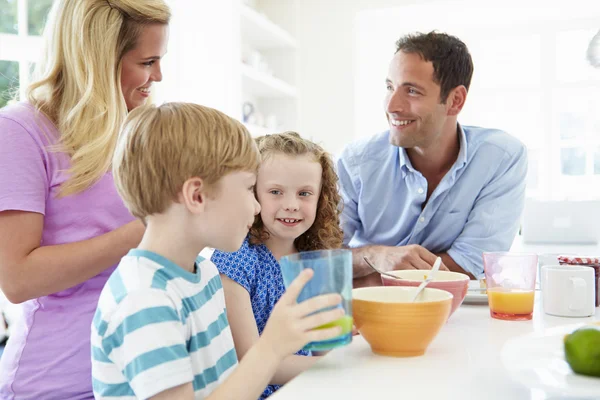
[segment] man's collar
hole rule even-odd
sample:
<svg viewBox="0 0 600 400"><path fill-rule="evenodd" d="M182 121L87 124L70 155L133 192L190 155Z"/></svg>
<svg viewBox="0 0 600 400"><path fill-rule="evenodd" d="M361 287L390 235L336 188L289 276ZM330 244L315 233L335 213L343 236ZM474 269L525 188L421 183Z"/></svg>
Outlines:
<svg viewBox="0 0 600 400"><path fill-rule="evenodd" d="M458 125L459 141L460 147L456 162L454 164L452 169L458 170L459 169L466 165L467 161L467 150L468 152L467 144L466 135L461 125L457 124Z"/></svg>
<svg viewBox="0 0 600 400"><path fill-rule="evenodd" d="M453 165L450 170L454 172L466 165L467 161L467 143L466 136L464 130L460 124L457 124L457 128L459 136L459 146L460 144L459 153L457 159ZM402 178L404 178L408 172L416 172L408 156L405 148L399 147L399 162L401 173Z"/></svg>
<svg viewBox="0 0 600 400"><path fill-rule="evenodd" d="M405 148L401 147L399 147L399 160L401 175L402 178L405 178L408 172L416 172L412 165L412 164L408 156Z"/></svg>

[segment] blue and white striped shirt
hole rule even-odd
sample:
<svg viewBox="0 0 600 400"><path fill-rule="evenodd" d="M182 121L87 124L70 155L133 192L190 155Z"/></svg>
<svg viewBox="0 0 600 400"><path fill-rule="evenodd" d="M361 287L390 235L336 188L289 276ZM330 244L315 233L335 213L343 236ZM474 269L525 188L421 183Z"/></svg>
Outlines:
<svg viewBox="0 0 600 400"><path fill-rule="evenodd" d="M101 294L92 326L91 342L92 346L92 376L95 399L121 399L148 398L166 390L192 381L196 399L206 398L232 371L238 362L226 314L225 301L221 282L217 269L212 262L199 257L197 261L197 273L190 273L157 253L133 248L123 259L108 281Z"/></svg>

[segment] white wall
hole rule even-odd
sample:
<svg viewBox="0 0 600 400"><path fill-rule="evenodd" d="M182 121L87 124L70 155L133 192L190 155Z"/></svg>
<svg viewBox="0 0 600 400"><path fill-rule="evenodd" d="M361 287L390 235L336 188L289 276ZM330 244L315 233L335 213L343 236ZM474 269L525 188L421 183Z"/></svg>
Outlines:
<svg viewBox="0 0 600 400"><path fill-rule="evenodd" d="M461 123L505 130L525 143L529 153L528 196L550 199L573 199L600 198L600 174L594 173L594 164L598 158L595 151L600 145L598 130L600 123L597 112L599 106L600 71L591 67L585 57L589 41L600 27L600 0L571 0L567 3L561 0L505 0L500 4L489 1L455 0L451 2L410 5L399 8L361 11L356 18L354 108L361 111L354 116L356 136L371 136L373 132L388 129L383 115L381 100L385 93L383 82L394 43L398 36L417 31L426 32L435 29L456 35L466 43L473 57L475 70L467 102L459 118ZM585 162L585 171L574 174L561 172ZM394 26L394 21L404 20L402 26ZM563 155L576 153L576 157Z"/></svg>
<svg viewBox="0 0 600 400"><path fill-rule="evenodd" d="M162 62L163 74L163 82L157 86L156 102L174 101L193 102L215 108L239 119L241 115L240 85L241 79L238 68L240 49L239 0L169 0L172 11L168 52Z"/></svg>
<svg viewBox="0 0 600 400"><path fill-rule="evenodd" d="M461 123L503 129L518 137L530 148L538 148L541 141L549 139L544 133L552 129L550 118L546 121L540 107L552 108L552 101L543 104L540 100L558 75L562 81L565 75L577 75L578 80L599 81L600 73L592 68L584 58L588 43L600 26L600 1L596 0L522 0L505 0L500 4L489 0L477 1L464 0L450 2L413 5L397 8L361 12L356 18L355 79L355 108L363 111L355 116L356 136L371 136L367 129L387 130L387 122L383 117L382 104L373 104L385 94L383 82L397 37L417 31L422 32L437 30L455 35L466 43L473 58L475 69L469 97L460 117ZM565 39L574 41L567 48L554 48L555 35L562 31L569 33ZM405 20L401 26L393 27L393 21ZM559 63L555 60L562 57L570 60ZM541 51L551 45L554 51ZM566 73L554 72L562 67Z"/></svg>
<svg viewBox="0 0 600 400"><path fill-rule="evenodd" d="M368 52L358 50L357 43L359 39L357 29L366 29L359 25L367 12L381 14L381 25L370 27L382 32L398 32L388 43L372 43L375 52L388 45L390 59L393 55L394 41L408 29L451 29L453 19L461 19L463 12L474 5L479 9L486 9L500 21L509 16L513 20L519 20L519 15L507 14L506 3L517 4L527 11L521 19L530 17L532 10L539 11L541 19L559 18L562 13L584 15L589 4L596 11L600 1L589 0L509 0L499 3L495 0L437 0L257 0L258 4L275 20L291 32L298 39L299 61L298 83L300 107L299 132L321 142L330 151L336 153L356 137L373 135L386 126L383 111L384 75L372 77L369 81L356 81L358 69L373 63ZM363 93L381 93L381 100L377 100L376 104L369 103L370 115L374 115L374 107L381 111L380 121L374 126L357 122L356 113L364 113L364 102L356 98L357 87ZM387 70L387 61L378 60L383 75ZM397 8L408 6L408 15L402 15ZM449 32L460 37L461 31L457 29ZM506 33L511 34L512 27L507 23ZM440 5L433 13L431 5Z"/></svg>
<svg viewBox="0 0 600 400"><path fill-rule="evenodd" d="M390 7L396 7L418 2L418 0L251 0L275 21L295 36L298 42L298 68L296 79L299 95L299 120L297 129L300 133L321 143L331 152L336 153L355 137L354 108L354 57L355 37L354 26L356 14L363 10ZM163 62L163 83L158 86L155 97L158 102L169 101L190 101L214 107L240 119L239 74L236 68L239 61L239 27L235 26L239 20L238 0L169 0L173 12L168 53Z"/></svg>
<svg viewBox="0 0 600 400"><path fill-rule="evenodd" d="M299 62L298 83L300 107L299 132L321 143L330 152L336 153L355 137L354 122L354 56L355 40L354 23L357 12L370 9L396 7L419 2L418 0L260 0L259 4L272 18L280 23L294 35L298 42Z"/></svg>
<svg viewBox="0 0 600 400"><path fill-rule="evenodd" d="M356 137L373 135L386 124L381 110L381 124L374 126L357 124L356 114L365 112L355 95L358 83L363 90L368 86L374 93L382 88L384 77L375 77L369 82L356 82L357 69L369 64L368 55L361 55L357 49L357 24L366 12L376 12L382 15L382 26L377 30L394 31L397 25L398 37L406 27L447 19L448 8L459 14L461 9L454 0L251 0L261 9L296 37L298 44L298 65L295 82L299 93L299 117L297 131L320 142L330 151L336 153ZM238 5L242 0L171 0L175 16L172 26L169 54L165 59L165 81L159 94L161 100L195 101L218 108L240 118L239 73L237 69L239 49ZM496 13L503 4L493 0L481 0L476 2L480 8L488 6L495 8L489 12ZM390 18L399 8L408 6L414 10L411 17ZM440 11L432 14L419 12L419 7L425 4L440 4ZM541 7L541 0L520 0L525 7ZM395 38L386 43L374 43L374 47L389 46L390 59L394 49ZM574 3L560 0L549 0L545 3L561 4L568 9ZM380 99L373 107L382 110L383 91ZM381 67L384 72L388 66L385 62Z"/></svg>

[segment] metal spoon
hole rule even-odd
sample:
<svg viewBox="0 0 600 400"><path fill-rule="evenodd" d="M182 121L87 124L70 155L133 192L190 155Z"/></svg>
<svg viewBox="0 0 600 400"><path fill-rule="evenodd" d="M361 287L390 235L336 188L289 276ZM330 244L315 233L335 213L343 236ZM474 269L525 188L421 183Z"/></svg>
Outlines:
<svg viewBox="0 0 600 400"><path fill-rule="evenodd" d="M432 269L428 274L426 279L419 285L413 298L411 302L415 302L415 301L418 296L426 286L427 284L431 282L437 273L440 267L442 262L441 257L437 257L437 258Z"/></svg>
<svg viewBox="0 0 600 400"><path fill-rule="evenodd" d="M367 264L370 267L375 271L382 275L383 275L397 279L403 279L393 274L388 273L380 270L373 265L366 256L362 258L364 259L364 260Z"/></svg>

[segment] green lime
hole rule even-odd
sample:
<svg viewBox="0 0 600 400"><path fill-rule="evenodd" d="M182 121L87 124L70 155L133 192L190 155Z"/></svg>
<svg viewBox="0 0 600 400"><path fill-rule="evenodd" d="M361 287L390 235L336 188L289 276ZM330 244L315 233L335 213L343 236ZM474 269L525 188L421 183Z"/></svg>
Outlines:
<svg viewBox="0 0 600 400"><path fill-rule="evenodd" d="M352 331L353 319L351 316L344 316L334 321L320 326L315 329L323 329L330 328L338 326L342 328L342 333L339 335L343 335L348 333Z"/></svg>
<svg viewBox="0 0 600 400"><path fill-rule="evenodd" d="M583 327L566 336L564 340L564 348L566 360L575 373L589 376L600 377L600 330L593 327Z"/></svg>

